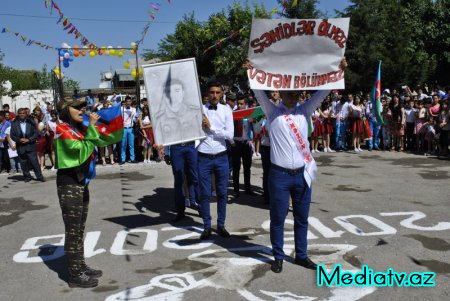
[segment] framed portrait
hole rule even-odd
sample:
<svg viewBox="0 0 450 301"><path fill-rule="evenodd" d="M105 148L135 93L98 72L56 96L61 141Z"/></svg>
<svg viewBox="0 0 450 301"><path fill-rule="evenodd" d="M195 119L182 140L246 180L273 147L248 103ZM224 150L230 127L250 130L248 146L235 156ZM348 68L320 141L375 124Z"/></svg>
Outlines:
<svg viewBox="0 0 450 301"><path fill-rule="evenodd" d="M197 72L195 58L180 60L147 65L142 65L143 73L146 89L154 135L156 144L166 146L194 141L198 139L205 139L206 135L202 127L203 108L200 89Z"/></svg>

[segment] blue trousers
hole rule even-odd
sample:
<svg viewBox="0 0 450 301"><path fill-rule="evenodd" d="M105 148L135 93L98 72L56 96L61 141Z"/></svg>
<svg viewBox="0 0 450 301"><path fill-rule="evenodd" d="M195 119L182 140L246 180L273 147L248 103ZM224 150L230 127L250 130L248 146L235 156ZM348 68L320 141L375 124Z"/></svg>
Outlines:
<svg viewBox="0 0 450 301"><path fill-rule="evenodd" d="M284 225L289 205L289 195L292 199L294 223L295 257L299 259L303 259L307 257L307 241L308 219L309 211L311 200L311 189L307 184L303 174L304 168L300 169L298 173L294 175L282 170L282 168L272 164L270 171L269 184L270 198L270 236L274 258L283 260L285 256L283 249L284 243Z"/></svg>
<svg viewBox="0 0 450 301"><path fill-rule="evenodd" d="M270 158L270 148L269 146L261 145L260 148L261 159L262 163L263 175L263 186L264 198L264 202L268 204L270 201L270 197L268 185L268 181L271 163Z"/></svg>
<svg viewBox="0 0 450 301"><path fill-rule="evenodd" d="M134 146L134 135L133 128L124 128L123 131L123 135L121 149L121 160L123 163L126 159L126 154L127 146L128 144L130 155L130 160L134 161L135 159Z"/></svg>
<svg viewBox="0 0 450 301"><path fill-rule="evenodd" d="M345 148L345 144L347 125L347 121L336 121L335 138L335 148L336 150Z"/></svg>
<svg viewBox="0 0 450 301"><path fill-rule="evenodd" d="M211 196L211 174L214 173L216 182L217 204L217 225L220 227L225 227L227 196L227 186L229 175L229 164L227 155L225 155L212 159L199 155L198 158L199 193L199 205L205 229L211 228L210 200Z"/></svg>
<svg viewBox="0 0 450 301"><path fill-rule="evenodd" d="M170 154L172 165L172 169L174 177L175 197L175 207L178 214L184 213L185 209L185 196L183 192L183 187L184 175L186 175L188 183L191 204L196 203L196 199L198 196L198 159L197 150L193 143L185 146L177 145L170 146Z"/></svg>
<svg viewBox="0 0 450 301"><path fill-rule="evenodd" d="M377 149L379 148L378 144L379 140L380 126L373 118L370 118L369 121L370 128L372 135L372 139L369 139L368 141L368 145L369 149L373 149L373 148Z"/></svg>

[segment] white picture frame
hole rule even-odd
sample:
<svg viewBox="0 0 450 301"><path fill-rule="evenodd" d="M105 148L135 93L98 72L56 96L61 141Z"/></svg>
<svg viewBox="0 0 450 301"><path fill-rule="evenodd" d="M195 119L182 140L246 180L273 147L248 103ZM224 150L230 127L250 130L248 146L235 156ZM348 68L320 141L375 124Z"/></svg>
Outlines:
<svg viewBox="0 0 450 301"><path fill-rule="evenodd" d="M196 65L195 58L179 60L146 65L142 66L143 70L143 74L149 106L155 141L156 144L166 146L191 142L197 140L205 139L206 135L202 127L203 107Z"/></svg>

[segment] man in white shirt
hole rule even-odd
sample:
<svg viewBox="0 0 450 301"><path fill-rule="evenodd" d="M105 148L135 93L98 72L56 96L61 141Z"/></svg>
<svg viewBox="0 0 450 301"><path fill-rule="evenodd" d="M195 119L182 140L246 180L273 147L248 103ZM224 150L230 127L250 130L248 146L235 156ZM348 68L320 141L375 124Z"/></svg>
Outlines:
<svg viewBox="0 0 450 301"><path fill-rule="evenodd" d="M269 125L265 116L261 126L261 142L260 149L262 165L263 173L263 190L264 204L270 204L270 196L268 186L268 180L270 169L271 164L270 157L270 144L269 129ZM279 94L279 91L270 91L269 96L270 100L276 105L277 105L282 101Z"/></svg>
<svg viewBox="0 0 450 301"><path fill-rule="evenodd" d="M335 143L335 149L338 151L342 151L346 149L346 141L345 141L347 129L347 120L349 112L348 103L343 98L335 105L334 114L336 117L336 125L335 132L336 130Z"/></svg>
<svg viewBox="0 0 450 301"><path fill-rule="evenodd" d="M199 204L204 226L204 230L199 239L208 239L211 235L211 218L210 209L211 187L211 174L214 172L217 197L217 233L223 237L231 236L225 228L227 197L227 186L229 175L229 164L227 154L226 140L233 139L234 129L232 112L227 105L223 105L218 102L223 98L223 90L221 86L218 82L209 82L209 101L204 106L204 113L202 125L207 135L206 139L202 141L198 147L198 166L199 188Z"/></svg>
<svg viewBox="0 0 450 301"><path fill-rule="evenodd" d="M121 165L125 164L127 145L128 145L131 163L138 163L135 161L134 142L134 131L133 127L137 117L136 113L136 109L131 106L132 100L130 96L127 96L125 100L126 101L125 106L122 106L121 111L123 119L123 124L124 126L123 131L123 135L121 149L121 159L119 163Z"/></svg>
<svg viewBox="0 0 450 301"><path fill-rule="evenodd" d="M297 107L300 91L284 91L280 92L283 102L279 105L274 105L267 97L264 91L254 90L257 99L267 118L270 129L269 133L271 144L271 165L269 181L270 201L270 235L273 253L275 259L272 263L271 268L273 272L280 273L285 255L283 250L284 240L284 225L289 205L289 196L292 197L294 220L295 263L309 269L317 269L317 265L307 257L307 234L309 209L311 201L311 185L317 169L314 159L311 155L308 139L308 119L330 92L328 90L316 92L308 101ZM341 63L341 68L345 68L347 64L344 58Z"/></svg>

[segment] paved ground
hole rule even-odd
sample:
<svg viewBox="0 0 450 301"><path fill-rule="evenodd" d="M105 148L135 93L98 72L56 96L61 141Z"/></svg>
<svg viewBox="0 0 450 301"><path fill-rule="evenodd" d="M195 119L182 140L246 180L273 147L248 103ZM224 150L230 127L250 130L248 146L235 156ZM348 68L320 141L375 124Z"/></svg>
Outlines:
<svg viewBox="0 0 450 301"><path fill-rule="evenodd" d="M389 287L380 288L370 287L316 287L316 273L286 262L282 274L273 274L268 263L270 259L269 218L267 207L262 204L262 197L242 197L228 207L227 228L234 234L229 240L214 236L211 241L200 242L198 238L202 223L195 211L188 210L189 218L180 225L171 225L173 200L173 180L170 169L165 164L143 165L128 165L98 169L98 176L91 186L91 202L87 226L86 249L89 264L103 269L104 275L96 289L69 289L66 282L65 261L62 251L63 226L57 199L54 174L48 173L46 183L33 182L26 184L20 182L20 177L0 175L0 235L1 247L0 300L347 300L450 300L450 161L398 153L365 152L359 155L344 153L316 155L319 166L318 182L314 186L310 220L309 253L314 261L325 264L330 270L337 263L347 270L358 271L365 264L375 271L384 271L391 266L396 272L431 271L436 273L436 286L427 288ZM252 169L252 181L258 193L261 182L261 162L256 160ZM292 225L288 219L286 227L286 252L291 255L293 240Z"/></svg>

